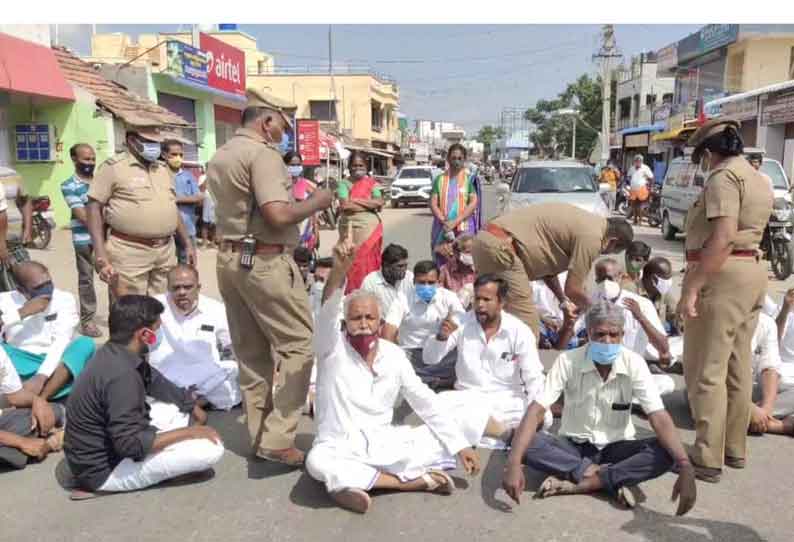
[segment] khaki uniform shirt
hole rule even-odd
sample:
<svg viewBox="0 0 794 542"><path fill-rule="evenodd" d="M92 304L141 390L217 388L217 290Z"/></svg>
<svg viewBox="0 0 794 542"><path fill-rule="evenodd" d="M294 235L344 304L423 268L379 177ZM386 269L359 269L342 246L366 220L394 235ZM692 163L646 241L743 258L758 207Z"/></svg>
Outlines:
<svg viewBox="0 0 794 542"><path fill-rule="evenodd" d="M754 250L758 248L765 228L772 211L772 195L768 188L768 183L747 161L744 157L733 157L728 159L717 169L710 174L700 195L688 212L686 246L686 250L699 250L712 234L714 228L711 219L722 217L732 217L738 220L738 229L732 250Z"/></svg>
<svg viewBox="0 0 794 542"><path fill-rule="evenodd" d="M172 175L165 165L157 163L148 166L143 164L128 151L106 161L100 166L90 186L88 197L102 204L105 208L105 221L112 229L124 234L150 239L172 236L177 229L179 218Z"/></svg>
<svg viewBox="0 0 794 542"><path fill-rule="evenodd" d="M600 254L607 227L606 219L565 203L545 203L516 210L496 218L492 222L508 232L518 243L518 253L529 275L529 280L538 280L546 276L556 275L567 270L570 275L583 282L593 263Z"/></svg>
<svg viewBox="0 0 794 542"><path fill-rule="evenodd" d="M653 303L656 310L662 323L669 323L680 335L683 331L683 321L676 311L679 300L679 298L671 291L663 296L659 296L656 300L652 300L646 290L640 285L637 294L648 299Z"/></svg>
<svg viewBox="0 0 794 542"><path fill-rule="evenodd" d="M252 130L239 128L233 137L218 150L208 165L207 182L216 202L217 227L220 236L227 240L241 240L248 232L262 243L295 246L300 242L298 224L278 228L266 223L259 207L270 202L292 202L290 178L279 152Z"/></svg>

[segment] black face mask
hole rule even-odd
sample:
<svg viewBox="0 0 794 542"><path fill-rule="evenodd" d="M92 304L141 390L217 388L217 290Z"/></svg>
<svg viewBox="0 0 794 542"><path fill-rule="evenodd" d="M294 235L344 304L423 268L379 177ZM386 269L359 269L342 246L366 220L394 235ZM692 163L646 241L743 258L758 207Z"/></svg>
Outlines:
<svg viewBox="0 0 794 542"><path fill-rule="evenodd" d="M384 278L388 283L393 285L405 278L406 270L401 268L395 267L382 267L382 273Z"/></svg>
<svg viewBox="0 0 794 542"><path fill-rule="evenodd" d="M77 163L76 168L78 172L81 176L92 177L95 169L95 164Z"/></svg>

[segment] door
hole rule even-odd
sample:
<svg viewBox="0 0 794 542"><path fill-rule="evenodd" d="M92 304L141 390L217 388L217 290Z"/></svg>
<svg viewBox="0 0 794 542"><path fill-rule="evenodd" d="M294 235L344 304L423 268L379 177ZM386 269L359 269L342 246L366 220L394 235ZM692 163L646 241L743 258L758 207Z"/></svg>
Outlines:
<svg viewBox="0 0 794 542"><path fill-rule="evenodd" d="M686 217L689 209L698 199L705 183L706 177L699 165L692 164L687 166L687 185L683 192L682 201L683 206L681 210L681 231L685 231L686 227Z"/></svg>

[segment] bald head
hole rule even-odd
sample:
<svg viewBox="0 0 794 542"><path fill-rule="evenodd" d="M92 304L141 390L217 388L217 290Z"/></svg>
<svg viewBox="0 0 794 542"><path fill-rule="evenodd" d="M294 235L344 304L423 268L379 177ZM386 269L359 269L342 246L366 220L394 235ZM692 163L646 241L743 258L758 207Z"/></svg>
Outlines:
<svg viewBox="0 0 794 542"><path fill-rule="evenodd" d="M52 280L48 268L39 262L31 261L15 264L12 268L12 273L18 284L18 291L28 298L37 297L40 295L48 296L52 296Z"/></svg>
<svg viewBox="0 0 794 542"><path fill-rule="evenodd" d="M595 273L595 281L599 283L605 280L609 280L617 282L619 278L619 264L614 258L603 258L596 263L594 271Z"/></svg>
<svg viewBox="0 0 794 542"><path fill-rule="evenodd" d="M190 314L196 307L198 303L198 299L201 286L199 280L198 272L194 267L182 264L180 264L171 269L168 275L168 292L172 303L178 311L185 315Z"/></svg>
<svg viewBox="0 0 794 542"><path fill-rule="evenodd" d="M199 281L199 276L197 268L184 264L179 264L173 267L172 267L168 274L167 280L169 285L175 280L180 277L183 277L189 274L197 284Z"/></svg>

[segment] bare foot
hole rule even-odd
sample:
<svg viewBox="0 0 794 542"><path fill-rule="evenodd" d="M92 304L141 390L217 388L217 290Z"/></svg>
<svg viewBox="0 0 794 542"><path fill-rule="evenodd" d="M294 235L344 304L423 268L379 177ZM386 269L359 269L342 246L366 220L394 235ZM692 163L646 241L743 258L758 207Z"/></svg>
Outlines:
<svg viewBox="0 0 794 542"><path fill-rule="evenodd" d="M341 507L360 514L363 514L367 512L371 503L371 499L367 493L360 489L348 488L330 494L333 500Z"/></svg>

